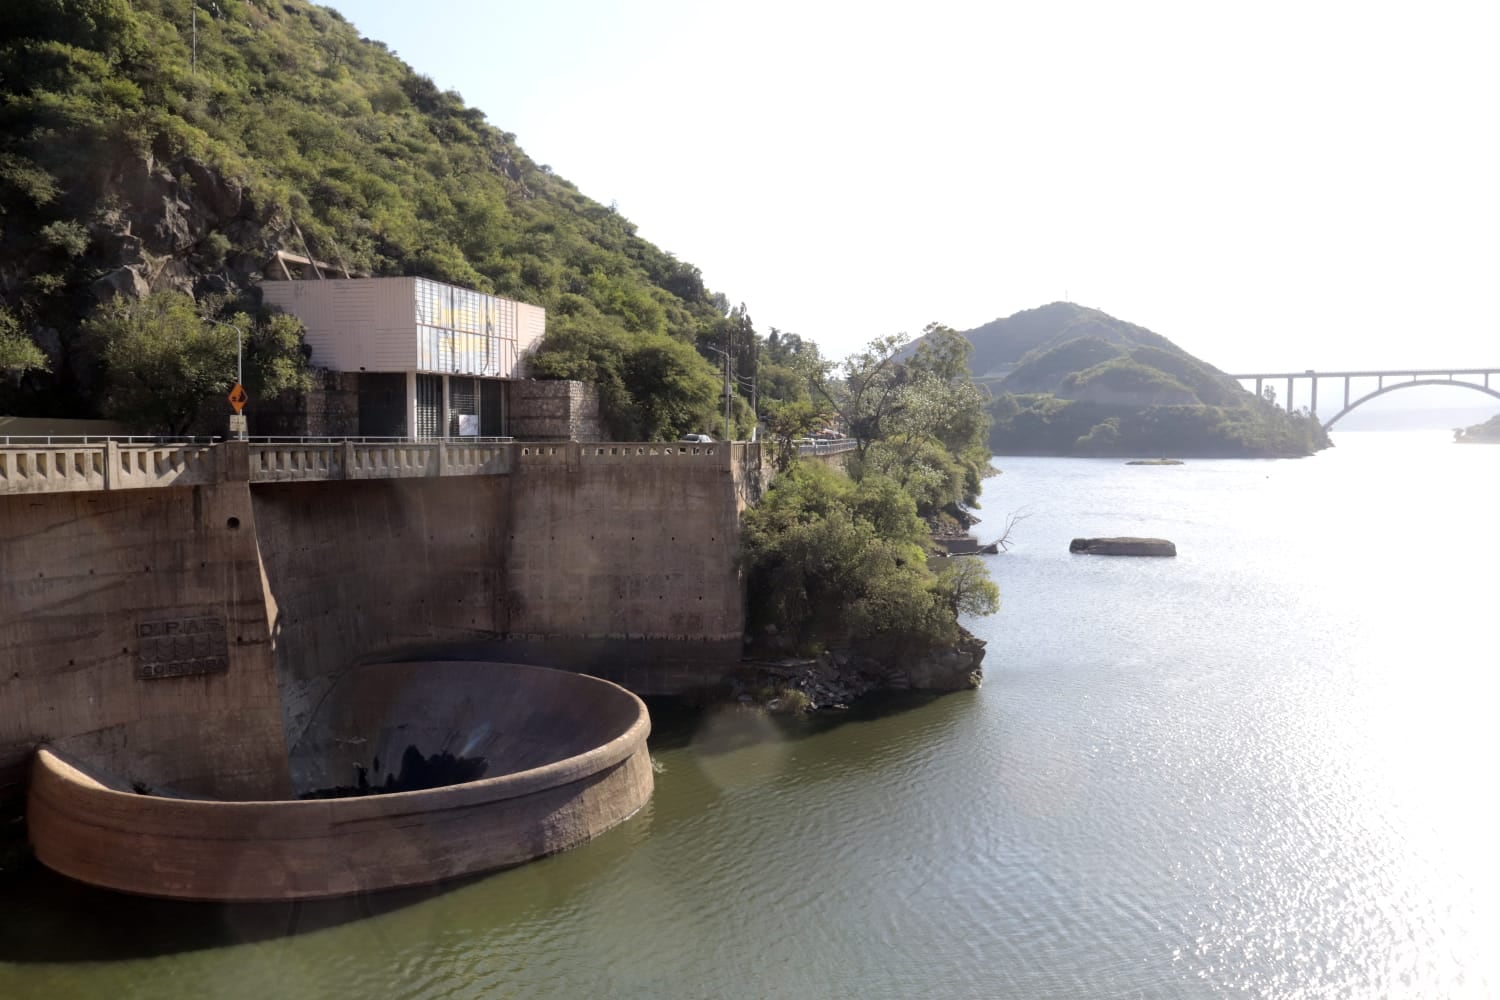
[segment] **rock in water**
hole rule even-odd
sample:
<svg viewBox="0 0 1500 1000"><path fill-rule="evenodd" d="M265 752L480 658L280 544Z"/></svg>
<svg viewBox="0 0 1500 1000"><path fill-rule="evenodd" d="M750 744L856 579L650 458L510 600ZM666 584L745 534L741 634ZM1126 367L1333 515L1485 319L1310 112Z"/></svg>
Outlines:
<svg viewBox="0 0 1500 1000"><path fill-rule="evenodd" d="M1175 544L1168 540L1156 538L1122 537L1111 538L1074 538L1070 545L1070 553L1105 555L1171 557L1177 554Z"/></svg>

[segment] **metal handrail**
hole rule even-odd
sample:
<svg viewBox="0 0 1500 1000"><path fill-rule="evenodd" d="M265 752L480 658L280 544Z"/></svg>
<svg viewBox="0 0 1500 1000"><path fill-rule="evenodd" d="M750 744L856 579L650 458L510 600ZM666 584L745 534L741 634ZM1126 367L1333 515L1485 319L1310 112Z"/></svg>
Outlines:
<svg viewBox="0 0 1500 1000"><path fill-rule="evenodd" d="M516 439L508 436L453 436L437 438L427 438L364 436L319 437L315 436L256 436L246 439L253 444L340 444L344 443L365 444L434 444L438 443L481 444L511 443Z"/></svg>
<svg viewBox="0 0 1500 1000"><path fill-rule="evenodd" d="M835 453L855 449L858 445L857 440L852 438L843 438L830 440L821 440L810 442L798 442L797 447L799 454L816 454Z"/></svg>
<svg viewBox="0 0 1500 1000"><path fill-rule="evenodd" d="M117 443L155 445L199 444L216 444L228 439L218 436L108 435L0 435L0 446L19 445L63 445L102 444L112 441Z"/></svg>
<svg viewBox="0 0 1500 1000"><path fill-rule="evenodd" d="M171 445L216 444L235 439L218 436L103 435L0 435L0 446L53 445L63 446L114 443L164 446ZM441 443L488 444L513 442L515 438L507 436L457 436L434 438L359 436L254 436L244 439L253 444L418 444Z"/></svg>

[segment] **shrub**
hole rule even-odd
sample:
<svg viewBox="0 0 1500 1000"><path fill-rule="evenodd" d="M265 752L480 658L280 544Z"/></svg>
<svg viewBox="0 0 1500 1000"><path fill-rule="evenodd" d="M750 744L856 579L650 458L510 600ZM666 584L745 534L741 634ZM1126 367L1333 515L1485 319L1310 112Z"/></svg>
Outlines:
<svg viewBox="0 0 1500 1000"><path fill-rule="evenodd" d="M857 484L817 463L801 463L774 481L761 503L746 512L742 537L742 560L748 577L749 617L752 630L763 631L770 626L804 652L813 652L830 644L856 643L878 639L935 646L957 640L957 625L927 563L926 530L909 495L884 476L870 475Z"/></svg>

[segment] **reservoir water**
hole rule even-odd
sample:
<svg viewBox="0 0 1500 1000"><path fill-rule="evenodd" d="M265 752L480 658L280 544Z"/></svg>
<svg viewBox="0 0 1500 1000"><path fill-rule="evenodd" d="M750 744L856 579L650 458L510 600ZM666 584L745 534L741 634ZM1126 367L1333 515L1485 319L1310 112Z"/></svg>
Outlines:
<svg viewBox="0 0 1500 1000"><path fill-rule="evenodd" d="M701 716L659 714L653 752L659 771L653 802L625 825L570 853L445 890L315 906L218 908L137 900L87 890L40 872L0 887L0 997L784 997L1484 997L1500 995L1500 832L1494 800L1500 648L1500 446L1452 446L1443 433L1344 433L1333 451L1302 461L1195 461L1179 467L1128 467L1116 460L996 459L1005 474L987 481L979 535L1023 509L1009 553L985 558L1002 589L1002 613L971 625L989 644L984 687L977 692L783 723L732 710ZM1073 535L1158 534L1178 543L1175 561L1069 556Z"/></svg>

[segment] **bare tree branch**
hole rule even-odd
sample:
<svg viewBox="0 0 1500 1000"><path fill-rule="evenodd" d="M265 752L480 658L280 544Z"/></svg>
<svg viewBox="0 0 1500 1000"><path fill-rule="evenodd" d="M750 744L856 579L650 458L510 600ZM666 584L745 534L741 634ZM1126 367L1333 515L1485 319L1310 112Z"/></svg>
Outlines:
<svg viewBox="0 0 1500 1000"><path fill-rule="evenodd" d="M1024 507L1018 510L1008 513L1002 533L991 545L996 546L1002 551L1008 551L1009 546L1013 543L1011 537L1016 526L1031 516L1033 512Z"/></svg>

